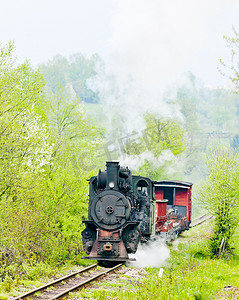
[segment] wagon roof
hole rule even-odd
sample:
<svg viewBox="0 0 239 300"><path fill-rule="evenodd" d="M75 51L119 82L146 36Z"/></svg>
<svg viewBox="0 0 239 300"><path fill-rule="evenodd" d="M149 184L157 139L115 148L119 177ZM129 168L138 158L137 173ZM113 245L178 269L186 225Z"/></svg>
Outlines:
<svg viewBox="0 0 239 300"><path fill-rule="evenodd" d="M162 180L160 181L155 181L153 182L154 186L162 186L179 187L191 187L193 184L190 182L181 181L173 180Z"/></svg>

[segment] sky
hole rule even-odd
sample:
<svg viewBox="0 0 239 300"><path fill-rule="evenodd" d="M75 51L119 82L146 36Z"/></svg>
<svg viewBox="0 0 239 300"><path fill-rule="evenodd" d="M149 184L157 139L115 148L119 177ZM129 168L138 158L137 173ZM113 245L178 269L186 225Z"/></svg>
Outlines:
<svg viewBox="0 0 239 300"><path fill-rule="evenodd" d="M165 78L167 82L185 72L190 71L203 80L206 85L225 85L225 80L217 70L219 58L230 61L229 51L222 35L232 35L232 24L239 30L239 1L235 0L128 0L10 0L1 0L0 21L0 42L5 43L11 40L15 41L17 55L20 61L28 58L34 67L41 63L53 58L57 54L68 56L75 53L82 53L88 56L94 53L99 53L107 63L109 70L115 69L124 75L130 73L138 74L142 82L143 77L148 78L152 75L162 82Z"/></svg>
<svg viewBox="0 0 239 300"><path fill-rule="evenodd" d="M98 52L100 53L104 52L105 42L108 38L110 34L110 28L109 23L111 11L109 0L86 0L15 0L1 1L0 16L0 42L5 43L10 40L14 40L17 48L17 52L19 59L29 59L34 66L50 59L57 54L61 54L65 56L75 53L82 53L86 55Z"/></svg>

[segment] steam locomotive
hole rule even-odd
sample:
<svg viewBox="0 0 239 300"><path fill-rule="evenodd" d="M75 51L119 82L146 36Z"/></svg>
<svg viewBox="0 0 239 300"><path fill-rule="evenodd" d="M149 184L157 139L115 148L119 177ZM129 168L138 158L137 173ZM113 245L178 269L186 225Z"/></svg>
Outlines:
<svg viewBox="0 0 239 300"><path fill-rule="evenodd" d="M168 241L172 240L182 231L189 229L191 221L191 190L192 184L187 182L173 181L153 181L148 178L140 176L134 176L128 168L120 167L119 162L106 162L106 171L99 170L98 175L90 178L89 187L89 197L88 220L83 221L86 226L82 233L83 249L90 256L82 258L98 260L100 262L124 262L130 259L128 254L137 252L139 242L143 243L158 236Z"/></svg>

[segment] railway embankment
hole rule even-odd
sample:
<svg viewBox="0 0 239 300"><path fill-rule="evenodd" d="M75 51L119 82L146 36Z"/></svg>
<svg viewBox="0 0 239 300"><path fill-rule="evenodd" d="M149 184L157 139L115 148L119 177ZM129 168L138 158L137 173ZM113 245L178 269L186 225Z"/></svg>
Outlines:
<svg viewBox="0 0 239 300"><path fill-rule="evenodd" d="M87 267L71 273L48 283L32 290L30 290L18 296L13 298L12 300L23 300L27 299L40 300L54 300L59 299L66 298L72 293L80 289L84 288L88 285L93 283L97 280L118 270L122 267L122 264L119 264L110 268L101 267L96 263Z"/></svg>
<svg viewBox="0 0 239 300"><path fill-rule="evenodd" d="M176 240L167 246L170 252L170 257L164 261L160 260L160 265L153 267L141 267L123 266L116 272L105 277L97 282L90 284L85 288L77 292L67 295L71 299L238 299L239 293L239 228L234 238L235 252L235 256L221 259L214 259L209 256L209 240L212 233L213 218L205 222L198 225L185 232ZM158 255L162 255L159 250ZM43 285L38 282L38 286ZM32 284L29 280L28 285ZM1 299L10 299L3 297Z"/></svg>
<svg viewBox="0 0 239 300"><path fill-rule="evenodd" d="M121 272L100 282L77 293L72 299L172 299L238 299L239 291L239 246L238 242L239 228L234 238L235 250L235 256L221 259L214 259L210 257L209 246L209 240L212 233L213 218L206 221L184 233L175 241L168 245L170 252L170 257L166 260L156 267L147 267L143 268L131 267L126 267L122 268Z"/></svg>

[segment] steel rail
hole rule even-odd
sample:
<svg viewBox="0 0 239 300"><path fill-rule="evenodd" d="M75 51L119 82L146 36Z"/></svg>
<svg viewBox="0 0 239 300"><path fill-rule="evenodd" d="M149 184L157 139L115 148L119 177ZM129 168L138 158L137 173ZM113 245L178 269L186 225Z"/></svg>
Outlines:
<svg viewBox="0 0 239 300"><path fill-rule="evenodd" d="M14 300L18 300L23 299L32 295L37 292L41 291L53 285L55 285L65 280L70 278L87 271L96 267L98 265L97 263L83 269L72 273L60 278L48 283L44 285L29 291L21 295L14 298L12 299Z"/></svg>
<svg viewBox="0 0 239 300"><path fill-rule="evenodd" d="M74 286L63 292L58 294L48 300L54 300L59 299L67 295L71 292L75 291L83 287L93 281L107 274L108 273L110 273L119 268L124 264L121 264L123 263L119 264L98 274Z"/></svg>
<svg viewBox="0 0 239 300"><path fill-rule="evenodd" d="M212 216L214 215L207 215L209 216L204 215L202 217L201 215L201 220L200 217L198 218L197 219L200 219L198 222L194 224L191 224L190 227L194 227L199 225L204 222L214 217Z"/></svg>
<svg viewBox="0 0 239 300"><path fill-rule="evenodd" d="M204 214L192 220L192 223L199 219L201 219L207 215L207 213Z"/></svg>

